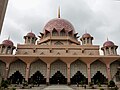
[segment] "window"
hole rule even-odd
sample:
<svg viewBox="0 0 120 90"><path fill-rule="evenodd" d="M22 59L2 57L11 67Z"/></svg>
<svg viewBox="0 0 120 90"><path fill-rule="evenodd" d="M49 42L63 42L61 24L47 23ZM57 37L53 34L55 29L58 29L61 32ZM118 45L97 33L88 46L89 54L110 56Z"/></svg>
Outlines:
<svg viewBox="0 0 120 90"><path fill-rule="evenodd" d="M7 54L11 54L11 47L8 47L7 50Z"/></svg>
<svg viewBox="0 0 120 90"><path fill-rule="evenodd" d="M66 34L64 29L60 32L60 36L65 36Z"/></svg>
<svg viewBox="0 0 120 90"><path fill-rule="evenodd" d="M58 34L57 30L55 29L53 29L52 34L52 36L57 36Z"/></svg>

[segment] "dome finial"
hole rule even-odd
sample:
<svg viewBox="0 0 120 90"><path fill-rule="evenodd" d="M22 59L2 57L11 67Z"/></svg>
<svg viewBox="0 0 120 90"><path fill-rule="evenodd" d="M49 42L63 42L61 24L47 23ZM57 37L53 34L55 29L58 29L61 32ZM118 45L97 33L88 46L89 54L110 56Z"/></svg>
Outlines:
<svg viewBox="0 0 120 90"><path fill-rule="evenodd" d="M60 18L60 7L59 5L58 12L58 18Z"/></svg>
<svg viewBox="0 0 120 90"><path fill-rule="evenodd" d="M107 41L109 41L108 37L107 36Z"/></svg>
<svg viewBox="0 0 120 90"><path fill-rule="evenodd" d="M10 36L9 34L8 40L10 40Z"/></svg>

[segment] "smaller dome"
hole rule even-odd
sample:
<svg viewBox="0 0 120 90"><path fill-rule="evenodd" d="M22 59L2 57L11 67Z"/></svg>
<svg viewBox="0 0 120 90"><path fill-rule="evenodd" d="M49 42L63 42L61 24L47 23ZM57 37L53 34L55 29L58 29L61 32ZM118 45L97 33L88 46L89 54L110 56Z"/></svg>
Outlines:
<svg viewBox="0 0 120 90"><path fill-rule="evenodd" d="M30 32L29 33L28 32L26 36L31 37L36 37L34 33Z"/></svg>
<svg viewBox="0 0 120 90"><path fill-rule="evenodd" d="M12 41L10 40L4 40L2 43L2 44L10 46L13 46L14 45Z"/></svg>
<svg viewBox="0 0 120 90"><path fill-rule="evenodd" d="M115 46L113 42L111 41L106 41L103 45L103 47L108 47Z"/></svg>
<svg viewBox="0 0 120 90"><path fill-rule="evenodd" d="M88 33L86 33L82 35L82 38L86 38L93 37Z"/></svg>

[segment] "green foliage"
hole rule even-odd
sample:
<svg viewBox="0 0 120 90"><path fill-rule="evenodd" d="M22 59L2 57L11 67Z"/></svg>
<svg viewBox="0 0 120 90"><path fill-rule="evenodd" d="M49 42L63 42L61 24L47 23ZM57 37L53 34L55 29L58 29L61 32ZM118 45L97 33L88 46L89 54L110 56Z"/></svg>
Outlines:
<svg viewBox="0 0 120 90"><path fill-rule="evenodd" d="M89 82L89 87L92 87L94 84L91 82Z"/></svg>
<svg viewBox="0 0 120 90"><path fill-rule="evenodd" d="M102 88L98 89L101 90L105 90Z"/></svg>
<svg viewBox="0 0 120 90"><path fill-rule="evenodd" d="M9 90L16 90L16 88L12 88Z"/></svg>
<svg viewBox="0 0 120 90"><path fill-rule="evenodd" d="M6 80L2 80L1 85L1 87L6 88L8 88L9 82Z"/></svg>
<svg viewBox="0 0 120 90"><path fill-rule="evenodd" d="M108 84L108 87L115 87L115 82L111 80Z"/></svg>

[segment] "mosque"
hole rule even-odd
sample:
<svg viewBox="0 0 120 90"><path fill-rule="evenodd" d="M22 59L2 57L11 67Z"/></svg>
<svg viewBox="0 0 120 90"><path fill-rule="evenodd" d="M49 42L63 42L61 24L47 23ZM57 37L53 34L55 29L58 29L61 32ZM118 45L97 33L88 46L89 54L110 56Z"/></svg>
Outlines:
<svg viewBox="0 0 120 90"><path fill-rule="evenodd" d="M101 49L99 45L94 45L93 43L94 37L88 33L85 33L79 38L78 34L74 28L74 26L68 20L60 18L60 13L59 13L57 18L51 20L47 22L43 29L43 30L38 37L32 32L27 33L24 37L24 44L17 44L17 46L14 46L14 43L9 39L3 41L0 45L0 75L3 79L8 80L13 84L20 83L24 83L22 82L27 81L29 83L45 84L49 85L50 84L73 84L80 83L82 82L87 84L87 83L91 82L95 83L95 84L99 82L102 84L104 84L113 79L116 83L120 83L120 57L117 53L117 50L118 46L113 43L114 42L107 40L103 45ZM104 55L100 55L100 49L103 51ZM16 50L15 54L13 54L13 50Z"/></svg>

